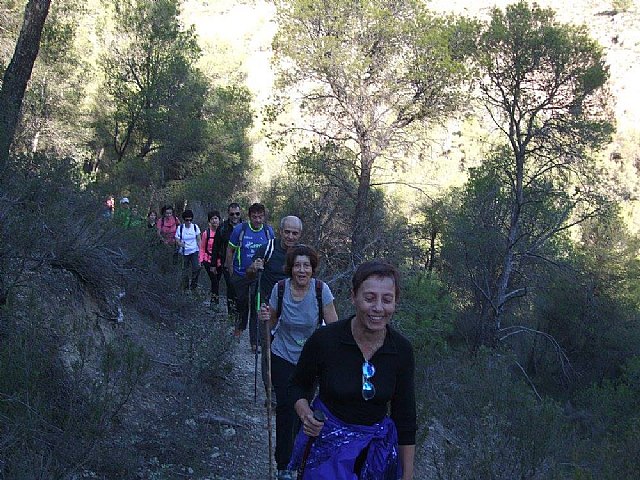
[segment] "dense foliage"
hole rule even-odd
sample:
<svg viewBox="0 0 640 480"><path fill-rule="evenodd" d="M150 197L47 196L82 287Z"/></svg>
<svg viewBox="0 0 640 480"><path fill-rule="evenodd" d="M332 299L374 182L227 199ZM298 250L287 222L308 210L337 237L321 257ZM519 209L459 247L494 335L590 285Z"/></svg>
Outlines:
<svg viewBox="0 0 640 480"><path fill-rule="evenodd" d="M360 259L384 256L403 270L402 294L394 322L412 341L416 351L421 443L418 458L437 479L634 478L640 473L639 432L640 241L626 229L615 178L605 178L600 157L613 132L603 50L582 28L559 23L553 11L522 2L491 11L489 21L439 17L414 0L335 2L277 1L278 30L273 44L277 77L275 99L267 113L271 143L292 152L266 186L257 182L258 162L252 156L253 94L246 85L222 83L215 72L200 70L203 50L194 28L183 25L180 0L129 0L81 2L66 0L52 3L5 167L0 173L0 478L66 478L89 458L145 373L147 359L136 342L115 344L97 334L86 316L77 317L79 298L89 297L104 317L117 318L121 291L131 306L162 325L186 317L177 332L186 377L192 384L213 383L228 372L229 338L201 322L194 304L165 292L170 281L159 260L165 253L153 234L102 218L102 203L107 195L128 196L139 208L135 220L142 222L147 209L166 203L193 207L200 222L206 211L239 199L244 206L258 198L267 205L273 225L282 215L296 214L304 221L304 239L322 254L320 276L331 284L340 317L349 314L349 278ZM409 161L424 162L429 128L457 114L487 125L486 148L456 187L421 190L404 169ZM26 2L4 2L1 10L0 67L7 72ZM386 186L399 183L415 187L416 198L407 200ZM47 304L40 291L61 301ZM294 122L278 123L289 114Z"/></svg>
<svg viewBox="0 0 640 480"><path fill-rule="evenodd" d="M386 160L397 160L411 149L411 141L406 132L413 123L442 121L459 107L463 100L460 88L465 79L465 41L469 31L467 24L437 17L424 9L421 3L408 0L355 2L345 1L323 2L297 0L277 2L279 30L274 40L278 76L277 85L282 97L280 108L284 108L288 99L300 105L303 115L280 133L284 135L305 131L313 134L315 141L339 149L334 157L326 157L326 167L315 171L335 183L335 168L342 171L346 168L355 175L356 187L352 194L354 207L351 219L350 254L357 263L373 251L368 225L377 221L367 213L373 209L372 190L376 187L375 171Z"/></svg>

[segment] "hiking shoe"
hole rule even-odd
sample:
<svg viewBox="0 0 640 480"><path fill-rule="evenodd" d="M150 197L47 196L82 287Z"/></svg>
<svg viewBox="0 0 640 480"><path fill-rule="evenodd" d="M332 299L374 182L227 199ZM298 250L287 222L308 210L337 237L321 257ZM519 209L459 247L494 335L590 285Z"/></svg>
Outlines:
<svg viewBox="0 0 640 480"><path fill-rule="evenodd" d="M285 470L278 470L276 476L276 480L295 480L297 475L295 471Z"/></svg>

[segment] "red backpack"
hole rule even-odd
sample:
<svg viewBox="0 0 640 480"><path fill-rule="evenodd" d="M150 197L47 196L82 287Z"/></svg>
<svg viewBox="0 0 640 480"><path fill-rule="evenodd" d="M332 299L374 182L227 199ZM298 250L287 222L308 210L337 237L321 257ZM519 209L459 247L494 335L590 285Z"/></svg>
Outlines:
<svg viewBox="0 0 640 480"><path fill-rule="evenodd" d="M174 221L171 223L165 224L165 218L163 215L159 221L160 225L159 230L160 235L162 236L165 242L170 244L175 242L174 237L180 223L180 222L177 216L173 215L172 217Z"/></svg>

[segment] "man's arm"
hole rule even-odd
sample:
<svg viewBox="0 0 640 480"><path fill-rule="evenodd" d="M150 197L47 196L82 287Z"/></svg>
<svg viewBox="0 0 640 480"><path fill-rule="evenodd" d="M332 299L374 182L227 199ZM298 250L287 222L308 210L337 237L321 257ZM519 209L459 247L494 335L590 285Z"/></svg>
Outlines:
<svg viewBox="0 0 640 480"><path fill-rule="evenodd" d="M226 253L225 266L231 274L233 271L233 258L235 251L235 250L230 244L229 246L228 244Z"/></svg>

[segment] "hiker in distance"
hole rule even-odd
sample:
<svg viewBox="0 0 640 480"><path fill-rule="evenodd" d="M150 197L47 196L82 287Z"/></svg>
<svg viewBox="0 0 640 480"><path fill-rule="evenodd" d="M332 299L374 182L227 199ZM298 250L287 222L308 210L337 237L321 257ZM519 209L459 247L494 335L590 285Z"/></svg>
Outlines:
<svg viewBox="0 0 640 480"><path fill-rule="evenodd" d="M177 265L180 258L180 254L176 245L175 234L180 223L179 219L174 213L173 205L164 205L161 209L161 214L156 223L158 233L164 244L166 250L166 254L161 262L161 271L166 273L171 269L170 264Z"/></svg>
<svg viewBox="0 0 640 480"><path fill-rule="evenodd" d="M217 271L222 273L226 286L227 298L227 312L235 318L236 313L236 295L231 280L232 271L227 267L226 260L228 242L234 227L242 222L240 205L234 201L228 205L227 218L216 230L212 254L212 263L221 267L216 267ZM234 326L236 322L234 319Z"/></svg>
<svg viewBox="0 0 640 480"><path fill-rule="evenodd" d="M161 217L157 220L156 225L159 233L165 244L173 246L175 243L175 233L180 223L178 218L174 213L174 208L170 205L164 205L161 210Z"/></svg>
<svg viewBox="0 0 640 480"><path fill-rule="evenodd" d="M211 296L208 305L213 306L219 304L219 289L220 279L222 275L222 270L220 260L213 257L213 250L217 231L220 224L220 211L214 210L208 213L208 225L206 230L201 236L199 259L210 279L210 288Z"/></svg>
<svg viewBox="0 0 640 480"><path fill-rule="evenodd" d="M200 268L199 256L200 230L197 224L193 223L194 213L190 210L185 210L182 215L184 223L178 226L175 235L175 241L183 260L182 282L181 283L183 290L189 290L194 291L197 287Z"/></svg>
<svg viewBox="0 0 640 480"><path fill-rule="evenodd" d="M260 248L253 257L253 262L247 269L248 275L254 275L261 269L262 273L260 297L267 303L276 282L287 278L284 269L287 250L299 243L302 234L303 226L302 221L296 216L286 216L281 219L279 226L278 237ZM263 351L261 357L261 371L263 384L266 392L268 382L267 377L267 358L268 352ZM259 338L264 339L264 330L262 322L260 322ZM276 395L271 395L274 407Z"/></svg>
<svg viewBox="0 0 640 480"><path fill-rule="evenodd" d="M304 469L303 480L390 479L413 480L416 426L416 413L414 383L414 355L410 342L390 325L400 295L399 272L393 265L375 259L359 266L352 278L352 302L355 307L356 315L317 330L305 344L289 385L296 412L303 424L296 438L289 469ZM319 384L319 394L310 407L306 394L312 388L317 380ZM315 419L314 410L322 412L325 418L324 423Z"/></svg>
<svg viewBox="0 0 640 480"><path fill-rule="evenodd" d="M154 229L156 228L157 216L157 212L154 210L150 210L147 215L147 227L149 230Z"/></svg>
<svg viewBox="0 0 640 480"><path fill-rule="evenodd" d="M287 470L293 446L293 442L299 423L293 407L293 403L288 394L288 384L299 358L304 344L314 331L324 323L329 324L337 321L334 298L327 284L314 278L319 264L318 253L312 248L305 245L296 245L287 250L284 271L288 278L276 283L271 292L268 305L263 305L260 310L260 320L268 323L268 332L275 328L273 340L271 344L271 379L276 395L276 441L275 458L277 466L277 480L294 480L295 472ZM308 399L313 395L313 386L304 392Z"/></svg>
<svg viewBox="0 0 640 480"><path fill-rule="evenodd" d="M119 201L119 205L115 212L113 217L116 222L121 226L125 228L131 227L132 216L132 212L130 208L130 201L128 197L122 197Z"/></svg>
<svg viewBox="0 0 640 480"><path fill-rule="evenodd" d="M266 211L264 205L256 202L249 207L249 221L236 225L229 239L226 257L226 264L229 271L233 271L232 282L236 296L238 317L234 334L239 337L249 324L250 341L252 352L257 352L259 340L256 330L256 312L249 298L254 280L251 276L247 276L247 269L251 264L254 256L258 249L275 237L272 227L264 223Z"/></svg>

